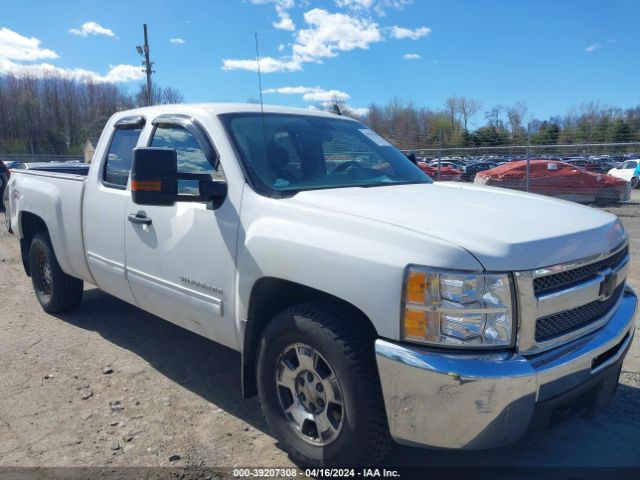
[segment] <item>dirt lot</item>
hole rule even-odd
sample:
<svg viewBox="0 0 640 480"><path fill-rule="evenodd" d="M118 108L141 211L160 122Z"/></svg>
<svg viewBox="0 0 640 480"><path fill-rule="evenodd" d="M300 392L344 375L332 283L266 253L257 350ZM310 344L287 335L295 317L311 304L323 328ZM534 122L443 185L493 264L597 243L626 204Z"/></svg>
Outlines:
<svg viewBox="0 0 640 480"><path fill-rule="evenodd" d="M49 316L40 309L20 262L16 239L1 230L0 248L0 467L47 466L147 466L242 467L289 466L293 465L268 432L256 400L241 400L238 354L170 324L88 286L81 308L71 315ZM594 420L578 420L538 439L523 441L510 447L492 451L466 453L420 450L398 446L389 457L389 464L417 466L640 466L640 336L637 336L623 368L622 383L612 404ZM632 252L640 252L640 205L617 209L632 238ZM640 290L640 264L637 253L633 256L630 283Z"/></svg>

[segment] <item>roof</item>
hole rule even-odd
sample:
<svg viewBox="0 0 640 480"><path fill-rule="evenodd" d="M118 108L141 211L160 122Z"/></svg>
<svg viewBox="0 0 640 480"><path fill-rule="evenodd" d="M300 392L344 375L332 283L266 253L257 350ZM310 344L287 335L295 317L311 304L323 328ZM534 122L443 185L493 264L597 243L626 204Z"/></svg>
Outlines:
<svg viewBox="0 0 640 480"><path fill-rule="evenodd" d="M164 113L183 114L195 115L200 114L219 115L229 113L263 113L277 113L316 116L331 118L338 118L352 120L348 117L340 116L332 113L309 109L301 108L286 107L266 104L262 106L258 103L195 103L193 104L179 104L163 105L144 107L118 112L117 116L142 115L159 115Z"/></svg>

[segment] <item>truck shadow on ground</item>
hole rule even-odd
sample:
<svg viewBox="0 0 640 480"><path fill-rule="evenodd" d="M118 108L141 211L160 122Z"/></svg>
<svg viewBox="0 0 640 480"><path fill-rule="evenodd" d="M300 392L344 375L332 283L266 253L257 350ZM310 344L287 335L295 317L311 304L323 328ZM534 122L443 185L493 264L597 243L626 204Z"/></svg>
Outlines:
<svg viewBox="0 0 640 480"><path fill-rule="evenodd" d="M240 376L240 354L154 316L96 289L86 290L83 302L76 312L58 316L63 320L78 327L94 331L108 341L132 352L146 360L153 368L175 382L257 429L268 434L268 429L256 399L244 400L241 395ZM636 441L640 434L640 419L638 415L640 400L640 389L621 384L614 400L595 420L576 420L538 438L521 441L509 447L486 451L425 450L396 445L386 463L395 466L427 466L435 467L502 466L506 467L525 466L640 466L640 444Z"/></svg>

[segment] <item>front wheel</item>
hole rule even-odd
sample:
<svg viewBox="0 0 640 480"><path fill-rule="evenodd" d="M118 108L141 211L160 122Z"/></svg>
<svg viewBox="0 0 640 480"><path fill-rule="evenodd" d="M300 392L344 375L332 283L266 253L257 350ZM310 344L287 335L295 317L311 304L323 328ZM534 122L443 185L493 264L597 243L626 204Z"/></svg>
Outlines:
<svg viewBox="0 0 640 480"><path fill-rule="evenodd" d="M59 313L72 310L80 303L83 293L83 285L82 281L63 272L53 251L48 234L44 233L37 233L31 243L29 254L29 265L34 290L40 304L47 313Z"/></svg>
<svg viewBox="0 0 640 480"><path fill-rule="evenodd" d="M374 340L357 327L358 323L345 309L328 304L302 304L279 313L266 328L260 343L258 357L258 388L264 414L274 434L295 461L304 466L322 467L331 466L365 466L374 464L384 457L390 444L386 415L374 354Z"/></svg>
<svg viewBox="0 0 640 480"><path fill-rule="evenodd" d="M630 182L630 185L632 189L638 188L640 185L640 178L638 177L633 177Z"/></svg>

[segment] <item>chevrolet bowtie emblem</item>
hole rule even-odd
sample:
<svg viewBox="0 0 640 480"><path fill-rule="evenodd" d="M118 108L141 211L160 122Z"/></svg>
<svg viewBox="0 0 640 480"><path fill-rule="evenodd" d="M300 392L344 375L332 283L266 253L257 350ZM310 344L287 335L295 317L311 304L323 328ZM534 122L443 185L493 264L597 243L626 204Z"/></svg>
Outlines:
<svg viewBox="0 0 640 480"><path fill-rule="evenodd" d="M605 275L604 280L600 284L599 295L602 300L606 300L612 297L616 288L617 284L617 277L616 273L612 272Z"/></svg>

